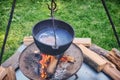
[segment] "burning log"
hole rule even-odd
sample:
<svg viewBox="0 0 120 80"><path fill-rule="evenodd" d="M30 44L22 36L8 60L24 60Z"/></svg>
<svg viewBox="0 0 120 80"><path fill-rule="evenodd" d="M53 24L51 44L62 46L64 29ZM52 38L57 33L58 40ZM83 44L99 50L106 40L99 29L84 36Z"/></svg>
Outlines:
<svg viewBox="0 0 120 80"><path fill-rule="evenodd" d="M53 74L54 74L56 68L58 63L58 58L54 57L53 56L52 60L51 60L49 65L47 69L48 74L52 75ZM60 60L62 62L67 62L74 63L75 61L74 57L67 55L69 56L64 55Z"/></svg>
<svg viewBox="0 0 120 80"><path fill-rule="evenodd" d="M67 62L74 63L75 61L74 57L70 56L65 56L67 55L63 56L60 60L60 61L65 62Z"/></svg>
<svg viewBox="0 0 120 80"><path fill-rule="evenodd" d="M52 73L53 75L57 66L58 60L59 59L55 57L54 56L51 60L49 65L47 69L48 74L52 75Z"/></svg>
<svg viewBox="0 0 120 80"><path fill-rule="evenodd" d="M39 54L43 57L42 58L40 61L41 67L40 72L41 70L40 74L41 72L40 76L45 79L46 77L47 79L47 74L46 70L48 66L49 61L51 56L49 55L43 54Z"/></svg>
<svg viewBox="0 0 120 80"><path fill-rule="evenodd" d="M41 70L41 77L45 79L45 78L50 77L47 75L52 75L55 71L58 61L58 59L54 56L49 55L45 54L41 54L42 58L42 60L40 60L41 67L40 72Z"/></svg>
<svg viewBox="0 0 120 80"><path fill-rule="evenodd" d="M67 62L74 63L75 61L74 57L67 55L65 55L60 58L58 58L55 56L44 54L40 54L42 58L39 62L41 65L41 67L40 72L41 70L40 74L41 72L40 76L44 79L47 78L52 77L55 72L55 71L57 67L57 63L58 65L59 61L61 62ZM60 59L61 60L59 60L59 59Z"/></svg>
<svg viewBox="0 0 120 80"><path fill-rule="evenodd" d="M58 62L58 58L53 58L53 59L50 63L47 70L49 71L47 72L53 74L56 68ZM70 56L68 56L64 55L60 60L62 62L67 62L74 63L75 61L74 57Z"/></svg>

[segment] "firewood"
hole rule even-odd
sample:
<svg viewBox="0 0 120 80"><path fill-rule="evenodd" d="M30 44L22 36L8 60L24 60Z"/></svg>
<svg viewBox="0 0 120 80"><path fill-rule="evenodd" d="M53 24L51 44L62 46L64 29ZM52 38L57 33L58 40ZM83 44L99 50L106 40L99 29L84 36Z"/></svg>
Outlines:
<svg viewBox="0 0 120 80"><path fill-rule="evenodd" d="M114 48L112 48L112 50L110 51L113 51L119 58L120 56L120 51L118 49Z"/></svg>
<svg viewBox="0 0 120 80"><path fill-rule="evenodd" d="M34 42L33 37L31 36L27 36L25 37L24 37L23 41L24 45L28 46L29 45Z"/></svg>
<svg viewBox="0 0 120 80"><path fill-rule="evenodd" d="M50 60L50 62L47 69L47 73L50 74L54 74L55 70L57 66L58 60L58 58L53 58L51 62Z"/></svg>
<svg viewBox="0 0 120 80"><path fill-rule="evenodd" d="M91 44L91 38L74 38L73 43L77 44L81 44L88 47L91 46L92 42Z"/></svg>
<svg viewBox="0 0 120 80"><path fill-rule="evenodd" d="M104 59L106 59L109 63L113 65L119 70L120 70L120 51L119 51L115 48L114 48L110 51L104 49L94 44L92 44L89 49L90 49L100 55L104 57Z"/></svg>
<svg viewBox="0 0 120 80"><path fill-rule="evenodd" d="M13 67L3 68L1 65L0 70L0 80L16 80L15 73L15 71L11 68Z"/></svg>
<svg viewBox="0 0 120 80"><path fill-rule="evenodd" d="M100 71L103 69L107 62L108 61L106 61L102 58L96 53L87 48L81 44L79 44L81 45L77 44L80 49L82 50L84 58L84 61L90 65L96 70L99 72Z"/></svg>
<svg viewBox="0 0 120 80"><path fill-rule="evenodd" d="M47 71L49 74L53 74L54 73L57 66L58 60L58 58L53 58L52 61L51 60L48 66ZM70 56L65 56L65 55L59 60L62 62L69 62L74 63L75 61L74 57Z"/></svg>
<svg viewBox="0 0 120 80"><path fill-rule="evenodd" d="M107 54L106 55L107 59L114 63L119 71L120 69L120 55L118 51L119 50L116 50L115 48L113 49Z"/></svg>
<svg viewBox="0 0 120 80"><path fill-rule="evenodd" d="M106 63L109 63L114 67L116 68L116 66L110 61L106 58L106 54L110 53L109 52L109 51L102 48L94 44L93 44L88 48L91 50L96 53L106 61L108 62Z"/></svg>
<svg viewBox="0 0 120 80"><path fill-rule="evenodd" d="M84 58L84 61L88 63L90 65L96 70L98 71L102 71L108 75L114 80L120 80L120 71L119 71L112 65L102 58L96 53L92 51L84 46L80 44L80 45L77 46L82 50Z"/></svg>
<svg viewBox="0 0 120 80"><path fill-rule="evenodd" d="M0 80L4 80L3 79L7 74L6 70L4 70L6 69L1 66L0 67Z"/></svg>
<svg viewBox="0 0 120 80"><path fill-rule="evenodd" d="M120 80L120 71L118 71L115 67L108 63L109 64L106 64L102 71L106 74L110 76L113 80Z"/></svg>
<svg viewBox="0 0 120 80"><path fill-rule="evenodd" d="M59 60L62 62L67 62L74 63L75 61L74 57L66 55L65 55Z"/></svg>

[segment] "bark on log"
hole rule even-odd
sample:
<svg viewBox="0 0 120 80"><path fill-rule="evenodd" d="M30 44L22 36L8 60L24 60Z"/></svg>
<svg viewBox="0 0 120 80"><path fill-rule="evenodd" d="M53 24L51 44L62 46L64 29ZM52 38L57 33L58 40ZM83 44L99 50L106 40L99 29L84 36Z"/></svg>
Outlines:
<svg viewBox="0 0 120 80"><path fill-rule="evenodd" d="M104 49L94 44L93 44L88 48L100 55L106 57L103 59L107 58L106 59L109 63L113 65L119 70L120 70L120 52L116 49L114 48L110 51Z"/></svg>
<svg viewBox="0 0 120 80"><path fill-rule="evenodd" d="M81 45L77 44L80 49L82 50L84 58L84 61L88 63L90 65L96 70L99 72L100 71L103 69L107 62L108 61L106 61L102 58L96 53L92 51L84 46L80 44Z"/></svg>
<svg viewBox="0 0 120 80"><path fill-rule="evenodd" d="M111 76L113 80L120 80L120 71L119 71L114 67L110 64L106 64L104 68L103 67L103 72L110 76L110 78Z"/></svg>
<svg viewBox="0 0 120 80"><path fill-rule="evenodd" d="M114 63L116 66L119 71L120 69L120 57L118 53L117 53L115 49L113 49L107 54L106 55L107 59Z"/></svg>

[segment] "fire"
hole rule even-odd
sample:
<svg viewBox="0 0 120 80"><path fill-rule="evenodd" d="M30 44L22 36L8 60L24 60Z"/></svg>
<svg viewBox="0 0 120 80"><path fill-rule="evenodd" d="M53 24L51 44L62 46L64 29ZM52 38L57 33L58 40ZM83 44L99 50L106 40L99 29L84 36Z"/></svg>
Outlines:
<svg viewBox="0 0 120 80"><path fill-rule="evenodd" d="M42 60L40 60L41 68L41 76L43 79L47 78L47 70L46 70L50 62L51 61L53 61L51 60L55 57L54 56L43 54L41 54L42 58Z"/></svg>
<svg viewBox="0 0 120 80"><path fill-rule="evenodd" d="M65 62L67 61L67 57L63 56L60 60L60 61Z"/></svg>
<svg viewBox="0 0 120 80"><path fill-rule="evenodd" d="M68 56L63 56L60 60L60 61L65 62L69 62L74 63L75 61L74 57Z"/></svg>
<svg viewBox="0 0 120 80"><path fill-rule="evenodd" d="M41 66L40 72L41 70L40 74L41 72L40 77L44 79L47 78L47 71L48 67L50 64L50 62L54 62L55 58L55 56L53 56L45 54L40 54L42 58L43 59L38 62L42 65ZM70 56L65 56L65 55L59 60L62 62L70 62L74 63L75 61L75 59L74 58Z"/></svg>

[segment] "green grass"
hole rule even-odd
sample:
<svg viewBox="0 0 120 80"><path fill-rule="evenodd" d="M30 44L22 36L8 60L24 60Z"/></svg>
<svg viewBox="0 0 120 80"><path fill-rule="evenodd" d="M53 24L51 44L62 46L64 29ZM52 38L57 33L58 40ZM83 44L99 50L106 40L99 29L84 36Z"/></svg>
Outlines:
<svg viewBox="0 0 120 80"><path fill-rule="evenodd" d="M92 43L96 44L108 50L110 50L114 47L118 49L120 49L117 43L111 26L105 12L100 0L56 0L58 6L57 7L58 10L57 10L55 14L55 18L58 19L62 20L72 25L75 31L75 36L78 37L88 37L92 39ZM11 27L8 38L5 50L5 53L3 57L3 61L10 57L21 44L22 41L25 36L27 36L31 35L31 31L33 26L38 22L42 20L50 18L50 12L48 9L46 4L51 2L49 1L51 0L17 0L17 4L16 5L14 14L12 22ZM0 48L1 48L3 41L4 36L6 27L7 26L7 22L9 18L10 9L11 9L12 0L0 0ZM109 10L115 24L117 31L120 37L120 1L118 0L106 0Z"/></svg>

